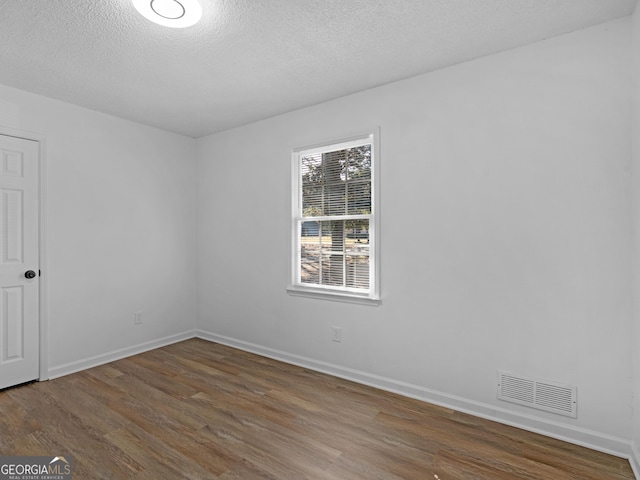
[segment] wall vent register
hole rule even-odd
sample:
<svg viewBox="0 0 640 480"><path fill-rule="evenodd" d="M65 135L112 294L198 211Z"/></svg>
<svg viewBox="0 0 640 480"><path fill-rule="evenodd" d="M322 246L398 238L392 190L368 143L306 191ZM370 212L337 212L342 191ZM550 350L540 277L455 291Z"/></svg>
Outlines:
<svg viewBox="0 0 640 480"><path fill-rule="evenodd" d="M498 370L498 399L509 402L577 419L577 388L572 386L556 382Z"/></svg>

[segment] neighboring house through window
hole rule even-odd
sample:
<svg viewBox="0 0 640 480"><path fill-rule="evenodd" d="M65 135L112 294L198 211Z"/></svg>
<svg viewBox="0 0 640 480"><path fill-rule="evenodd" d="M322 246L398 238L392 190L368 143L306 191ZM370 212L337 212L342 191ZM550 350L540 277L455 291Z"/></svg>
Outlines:
<svg viewBox="0 0 640 480"><path fill-rule="evenodd" d="M377 242L379 235L377 184L378 157L377 132L344 140L293 151L293 186L292 279L288 292L295 294L362 303L379 303L379 264Z"/></svg>

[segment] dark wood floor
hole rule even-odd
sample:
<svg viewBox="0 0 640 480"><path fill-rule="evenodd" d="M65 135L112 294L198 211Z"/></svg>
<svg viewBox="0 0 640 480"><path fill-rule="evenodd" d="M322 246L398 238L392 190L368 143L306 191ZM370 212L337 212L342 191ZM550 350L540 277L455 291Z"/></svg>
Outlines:
<svg viewBox="0 0 640 480"><path fill-rule="evenodd" d="M246 480L263 479L286 480L318 479L341 480L454 479L529 480L618 480L634 478L627 461L517 429L431 405L208 342L193 339L51 381L0 391L0 455L66 455L74 460L74 479L201 479Z"/></svg>

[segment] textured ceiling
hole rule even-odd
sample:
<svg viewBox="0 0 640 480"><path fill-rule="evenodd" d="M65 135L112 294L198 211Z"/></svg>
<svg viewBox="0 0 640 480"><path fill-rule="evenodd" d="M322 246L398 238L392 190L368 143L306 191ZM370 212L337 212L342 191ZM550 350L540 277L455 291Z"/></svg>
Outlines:
<svg viewBox="0 0 640 480"><path fill-rule="evenodd" d="M637 0L202 0L204 19L188 29L170 29L153 24L139 15L129 0L0 0L0 83L194 137L212 133L341 96L631 14Z"/></svg>

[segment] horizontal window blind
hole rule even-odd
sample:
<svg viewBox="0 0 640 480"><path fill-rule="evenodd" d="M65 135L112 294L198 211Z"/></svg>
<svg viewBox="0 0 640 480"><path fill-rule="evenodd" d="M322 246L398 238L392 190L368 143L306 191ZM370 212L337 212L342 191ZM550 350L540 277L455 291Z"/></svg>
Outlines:
<svg viewBox="0 0 640 480"><path fill-rule="evenodd" d="M374 271L372 265L373 208L372 184L373 152L371 137L345 145L330 145L325 148L299 152L297 156L297 206L295 214L296 242L296 275L298 284L354 292L369 293L372 287Z"/></svg>

